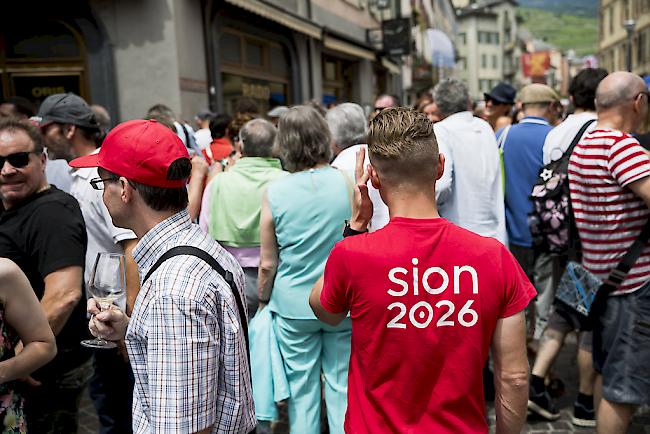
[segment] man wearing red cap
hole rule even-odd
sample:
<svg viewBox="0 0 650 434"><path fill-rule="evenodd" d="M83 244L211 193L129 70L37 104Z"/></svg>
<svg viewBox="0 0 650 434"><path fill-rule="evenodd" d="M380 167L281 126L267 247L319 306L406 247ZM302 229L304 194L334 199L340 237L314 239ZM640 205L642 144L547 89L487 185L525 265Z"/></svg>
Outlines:
<svg viewBox="0 0 650 434"><path fill-rule="evenodd" d="M188 199L186 185L192 167L186 149L179 137L154 120L135 120L123 123L112 130L106 138L99 153L79 158L69 162L72 167L98 167L99 178L90 181L94 188L103 189L103 198L115 226L132 229L140 240L132 253L142 276L142 284L130 318L118 308L100 312L96 303L90 299L88 309L93 316L90 322L91 333L112 340L125 340L135 378L133 428L135 433L163 432L206 433L242 433L250 431L255 425L245 332L246 314L242 297L244 286L244 272L231 255L190 221L187 209Z"/></svg>

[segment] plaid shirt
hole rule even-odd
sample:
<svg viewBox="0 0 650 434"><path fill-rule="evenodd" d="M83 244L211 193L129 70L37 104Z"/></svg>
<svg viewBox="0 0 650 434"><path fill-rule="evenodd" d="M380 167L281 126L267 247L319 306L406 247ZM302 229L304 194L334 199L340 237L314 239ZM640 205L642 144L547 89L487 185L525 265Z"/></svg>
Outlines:
<svg viewBox="0 0 650 434"><path fill-rule="evenodd" d="M238 310L230 288L212 267L198 258L184 255L171 258L164 262L141 288L136 300L126 336L126 343L135 379L133 410L133 433L194 433L212 425L212 433L245 433L253 429L256 423L245 343L240 324ZM133 251L133 256L139 267L140 275L144 276L163 253L175 246L188 245L200 248L214 256L225 269L232 271L240 294L244 293L244 275L239 265L222 247L190 222L187 211L183 211L159 223L144 236Z"/></svg>

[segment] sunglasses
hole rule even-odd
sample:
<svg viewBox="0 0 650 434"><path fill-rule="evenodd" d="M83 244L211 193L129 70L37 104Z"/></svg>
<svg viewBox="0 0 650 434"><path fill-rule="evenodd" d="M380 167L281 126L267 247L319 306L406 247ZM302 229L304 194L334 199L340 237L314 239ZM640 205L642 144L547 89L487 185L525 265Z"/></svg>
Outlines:
<svg viewBox="0 0 650 434"><path fill-rule="evenodd" d="M0 156L0 169L4 166L5 162L9 162L9 164L15 168L23 168L27 166L30 162L29 155L34 152L19 152L15 153L5 156Z"/></svg>

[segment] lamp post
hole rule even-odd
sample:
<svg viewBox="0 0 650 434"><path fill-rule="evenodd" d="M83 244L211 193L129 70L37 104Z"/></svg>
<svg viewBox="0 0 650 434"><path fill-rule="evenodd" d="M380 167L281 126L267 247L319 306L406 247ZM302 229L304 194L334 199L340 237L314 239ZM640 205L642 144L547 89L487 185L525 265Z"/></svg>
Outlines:
<svg viewBox="0 0 650 434"><path fill-rule="evenodd" d="M635 20L630 19L624 21L623 25L627 33L627 39L626 62L627 72L632 72L632 44L635 27L636 23Z"/></svg>

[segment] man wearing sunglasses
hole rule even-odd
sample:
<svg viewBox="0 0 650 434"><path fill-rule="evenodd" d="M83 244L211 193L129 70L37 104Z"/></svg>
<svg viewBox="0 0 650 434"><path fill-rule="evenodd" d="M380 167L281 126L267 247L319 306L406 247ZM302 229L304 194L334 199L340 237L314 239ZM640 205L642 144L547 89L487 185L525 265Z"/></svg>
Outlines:
<svg viewBox="0 0 650 434"><path fill-rule="evenodd" d="M102 193L92 187L89 181L98 178L97 168L81 168L70 171L71 181L70 193L79 203L86 226L88 240L84 281L88 282L97 254L101 252L126 253L127 261L127 299L116 300L116 304L129 313L139 289L139 276L136 265L130 253L137 242L136 236L131 230L115 227L102 198ZM99 151L100 139L100 127L90 106L80 97L72 93L50 95L43 102L39 111L40 125L50 156L68 159L94 154ZM95 352L94 363L95 372L90 384L90 395L98 411L102 433L128 433L131 429L131 400L133 389L129 364L117 348Z"/></svg>
<svg viewBox="0 0 650 434"><path fill-rule="evenodd" d="M396 96L387 94L382 95L378 96L375 102L372 117L376 116L379 113L383 110L387 108L397 107L401 105L400 99Z"/></svg>
<svg viewBox="0 0 650 434"><path fill-rule="evenodd" d="M485 105L484 118L490 125L495 132L498 128L497 122L501 118L509 116L510 113L515 102L516 90L510 85L504 82L501 82L488 93L484 93L485 101Z"/></svg>
<svg viewBox="0 0 650 434"><path fill-rule="evenodd" d="M84 221L77 202L73 197L48 184L45 175L46 158L43 149L43 138L38 128L28 121L6 119L0 121L0 197L3 209L0 215L0 257L7 257L16 263L27 276L44 310L57 341L58 354L54 360L33 374L25 384L22 393L25 398L27 419L31 432L77 432L78 404L83 390L92 372L91 354L78 343L87 336L85 329L86 316L82 298L83 272L87 239Z"/></svg>

